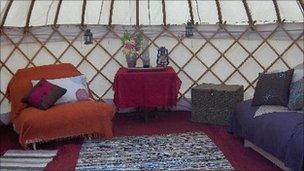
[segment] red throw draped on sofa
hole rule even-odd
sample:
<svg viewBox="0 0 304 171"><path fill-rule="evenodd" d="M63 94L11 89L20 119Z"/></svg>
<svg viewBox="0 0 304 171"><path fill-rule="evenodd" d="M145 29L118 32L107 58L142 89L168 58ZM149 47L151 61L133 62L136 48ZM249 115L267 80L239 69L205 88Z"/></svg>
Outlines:
<svg viewBox="0 0 304 171"><path fill-rule="evenodd" d="M29 107L20 100L29 92L32 87L31 80L38 80L43 78L48 79L55 79L67 77L77 76L81 74L72 64L60 64L58 65L48 65L18 70L9 83L7 90L7 94L11 104L11 115L10 113L11 120L19 133L19 141L25 149L29 143L42 142L57 139L89 135L100 137L110 138L113 137L112 126L112 119L115 113L115 108L109 104L93 101L93 100L59 104L50 108L50 109L44 111L33 107Z"/></svg>

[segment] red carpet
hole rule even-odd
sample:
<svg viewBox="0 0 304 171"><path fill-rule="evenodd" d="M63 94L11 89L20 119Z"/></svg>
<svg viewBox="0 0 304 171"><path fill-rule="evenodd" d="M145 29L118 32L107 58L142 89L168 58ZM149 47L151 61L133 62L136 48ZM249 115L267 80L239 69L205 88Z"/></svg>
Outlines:
<svg viewBox="0 0 304 171"><path fill-rule="evenodd" d="M236 170L280 170L280 169L251 149L245 148L243 146L242 140L234 137L226 132L226 127L204 124L194 123L189 121L190 113L186 112L180 112L176 113L164 113L160 115L160 118L156 119L151 119L145 122L139 116L119 115L119 117L114 120L114 136L144 135L178 133L192 131L206 133L215 143L221 150ZM81 139L66 140L68 141L46 143L44 144L38 145L38 149L59 149L58 154L50 164L48 165L46 170L74 170L78 158L78 154L83 140ZM0 127L0 155L2 155L9 149L19 149L21 148L18 142L18 137L11 128L12 127Z"/></svg>

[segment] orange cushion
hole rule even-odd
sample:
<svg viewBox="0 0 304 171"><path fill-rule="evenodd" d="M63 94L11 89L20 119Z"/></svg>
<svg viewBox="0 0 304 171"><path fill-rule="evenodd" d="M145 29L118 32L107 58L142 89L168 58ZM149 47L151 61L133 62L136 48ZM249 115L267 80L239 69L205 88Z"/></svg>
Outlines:
<svg viewBox="0 0 304 171"><path fill-rule="evenodd" d="M92 101L82 101L71 103L66 103L57 105L47 110L40 110L36 108L31 107L24 109L14 123L18 132L20 133L19 139L20 143L25 147L29 143L45 141L61 138L71 137L81 135L85 135L89 134L102 136L106 138L110 138L113 136L112 131L112 123L111 121L115 113L115 109L110 105L105 103Z"/></svg>

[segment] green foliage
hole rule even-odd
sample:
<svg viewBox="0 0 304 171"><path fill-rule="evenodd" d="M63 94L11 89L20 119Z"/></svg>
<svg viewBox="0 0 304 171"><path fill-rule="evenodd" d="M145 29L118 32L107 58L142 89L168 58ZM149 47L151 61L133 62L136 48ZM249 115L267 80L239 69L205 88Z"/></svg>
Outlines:
<svg viewBox="0 0 304 171"><path fill-rule="evenodd" d="M144 38L142 34L138 33L136 35L138 42L139 45L141 46L144 40Z"/></svg>
<svg viewBox="0 0 304 171"><path fill-rule="evenodd" d="M126 31L125 31L122 37L121 36L121 40L122 44L125 44L126 41L130 41L131 39L131 34Z"/></svg>
<svg viewBox="0 0 304 171"><path fill-rule="evenodd" d="M126 55L132 54L136 54L139 55L141 50L144 39L143 35L139 33L132 35L126 31L125 31L122 37L121 36L121 41L123 45L123 49L122 52Z"/></svg>
<svg viewBox="0 0 304 171"><path fill-rule="evenodd" d="M122 44L125 44L128 40L128 42L131 41L135 36L137 40L137 44L139 45L143 45L142 44L144 40L144 38L142 34L141 33L137 33L136 35L132 37L132 36L129 32L125 31L123 34L123 37L122 35L121 40Z"/></svg>

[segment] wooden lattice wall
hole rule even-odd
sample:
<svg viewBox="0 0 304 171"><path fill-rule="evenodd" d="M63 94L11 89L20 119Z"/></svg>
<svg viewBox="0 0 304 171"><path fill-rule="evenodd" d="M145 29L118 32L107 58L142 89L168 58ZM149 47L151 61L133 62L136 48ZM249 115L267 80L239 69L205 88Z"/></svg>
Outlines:
<svg viewBox="0 0 304 171"><path fill-rule="evenodd" d="M155 58L157 50L160 46L166 46L169 50L170 64L175 70L183 82L182 87L179 94L179 98L190 97L191 88L203 82L222 84L240 84L244 85L247 99L252 96L259 72L264 72L289 69L298 64L303 62L303 30L298 30L286 29L288 24L278 23L269 26L267 31L257 26L252 25L237 27L223 25L213 26L215 30L208 27L200 26L194 26L194 35L191 39L184 36L184 26L158 26L153 28L153 34L151 34L148 27L142 27L136 26L127 28L132 34L141 33L149 43L148 47L143 49L143 53L148 49L153 62ZM21 28L19 32L13 29L4 28L1 33L1 58L0 62L1 76L0 105L3 113L9 111L8 102L5 93L6 86L9 80L19 68L23 68L56 63L69 62L73 64L83 73L87 76L87 81L96 99L111 98L113 97L112 85L115 73L121 67L126 66L125 60L121 53L122 47L119 40L122 33L118 26L90 26L92 30L103 30L103 32L94 34L94 43L88 46L84 45L82 39L85 28L77 26L71 26L71 31L62 25L58 27L47 27L49 31L42 34L36 32L32 29L28 28L25 33Z"/></svg>

